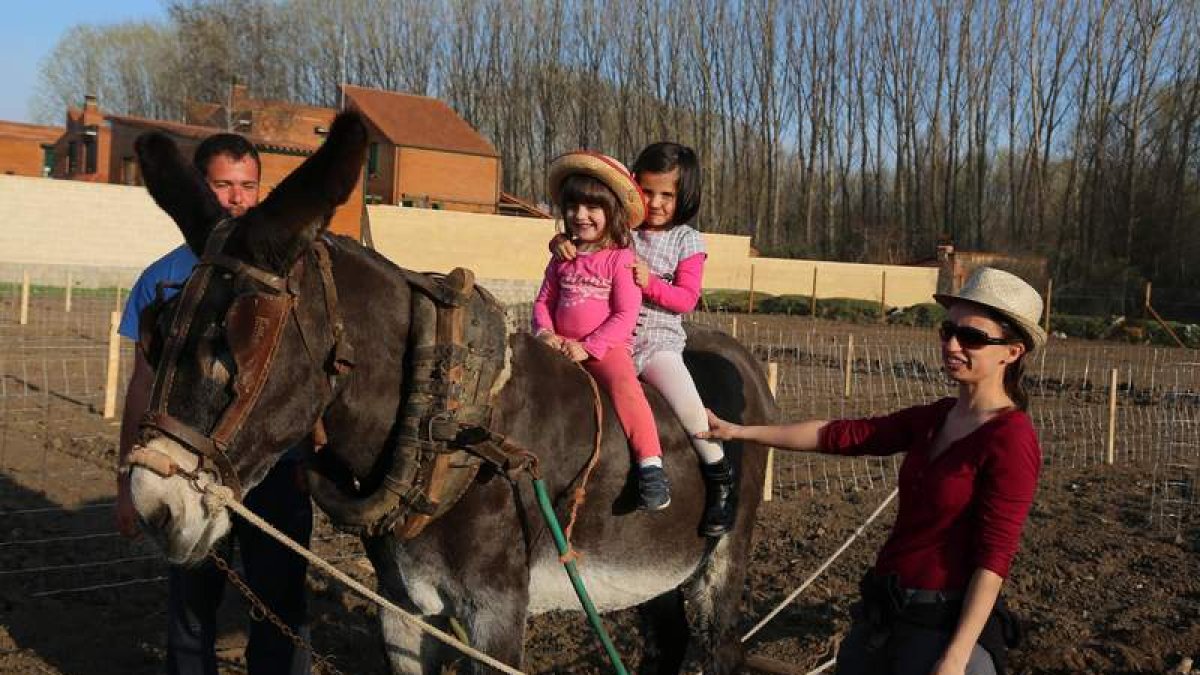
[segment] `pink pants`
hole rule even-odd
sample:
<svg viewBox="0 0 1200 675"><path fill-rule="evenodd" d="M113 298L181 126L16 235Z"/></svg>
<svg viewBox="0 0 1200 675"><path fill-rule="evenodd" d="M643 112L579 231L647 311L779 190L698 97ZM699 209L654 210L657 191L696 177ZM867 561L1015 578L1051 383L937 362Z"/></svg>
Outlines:
<svg viewBox="0 0 1200 675"><path fill-rule="evenodd" d="M631 354L624 348L612 347L601 361L591 357L582 363L600 387L609 393L621 425L629 441L635 459L639 461L663 455L654 418L632 360Z"/></svg>

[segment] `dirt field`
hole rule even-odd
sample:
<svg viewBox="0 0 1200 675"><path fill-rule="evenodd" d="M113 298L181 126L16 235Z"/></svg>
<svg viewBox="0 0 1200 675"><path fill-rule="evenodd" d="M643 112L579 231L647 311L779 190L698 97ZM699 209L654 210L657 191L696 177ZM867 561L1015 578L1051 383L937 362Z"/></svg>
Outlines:
<svg viewBox="0 0 1200 675"><path fill-rule="evenodd" d="M1188 656L1200 661L1200 510L1194 508L1196 455L1194 404L1179 404L1195 391L1195 353L1089 345L1047 362L1042 373L1062 373L1035 398L1048 458L1036 503L1006 593L1010 605L1028 620L1028 641L1010 657L1013 673L1163 673ZM125 543L113 534L111 506L117 425L98 416L103 400L104 318L97 298L92 322L48 319L36 334L0 321L0 356L4 386L0 391L0 673L113 674L161 672L164 650L165 568L146 542ZM780 364L780 399L788 416L880 413L905 400L937 397L945 387L925 369L921 348L927 332L743 317L740 331L759 321L756 334L742 334L765 358ZM761 506L742 625L746 630L803 580L856 529L892 488L893 463L827 463L777 455L776 499ZM894 516L894 505L813 585L748 645L750 652L787 662L803 671L829 659L846 627L857 580L882 542ZM311 574L315 647L347 673L385 672L371 608ZM579 613L532 619L527 649L529 672L606 672L602 656ZM1126 437L1119 443L1116 467L1098 463L1106 430L1093 408L1104 409L1101 363L1122 363L1133 374L1120 404ZM241 672L245 604L229 590L218 651L227 672ZM361 579L371 580L356 541L321 526L315 547ZM639 627L634 611L606 617L627 665L635 669L640 660ZM893 352L857 352L851 374L856 395L840 397L845 378L838 347L851 332L867 350L891 343ZM1088 348L1097 352L1088 378L1076 361ZM1163 502L1163 485L1179 490L1178 500ZM0 301L0 316L11 317L11 306ZM1105 361L1101 350L1117 350Z"/></svg>

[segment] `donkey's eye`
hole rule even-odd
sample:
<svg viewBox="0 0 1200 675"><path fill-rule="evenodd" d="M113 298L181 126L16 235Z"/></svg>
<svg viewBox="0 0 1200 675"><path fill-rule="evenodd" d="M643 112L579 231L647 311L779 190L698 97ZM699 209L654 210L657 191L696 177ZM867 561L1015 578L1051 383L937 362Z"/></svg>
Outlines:
<svg viewBox="0 0 1200 675"><path fill-rule="evenodd" d="M231 273L226 272L222 274L223 281L224 280L228 281L233 278Z"/></svg>
<svg viewBox="0 0 1200 675"><path fill-rule="evenodd" d="M207 339L213 339L219 337L223 332L223 326L220 324L215 322L208 325L203 332L203 337Z"/></svg>

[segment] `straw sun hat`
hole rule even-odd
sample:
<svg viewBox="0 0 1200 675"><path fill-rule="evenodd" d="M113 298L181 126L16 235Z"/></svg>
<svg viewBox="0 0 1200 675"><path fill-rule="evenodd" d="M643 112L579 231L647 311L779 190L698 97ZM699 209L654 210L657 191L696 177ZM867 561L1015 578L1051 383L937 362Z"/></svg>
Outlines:
<svg viewBox="0 0 1200 675"><path fill-rule="evenodd" d="M643 193L627 168L620 162L606 155L584 150L578 150L561 155L553 160L550 166L548 181L551 198L556 204L559 200L560 188L567 177L574 174L582 174L595 178L612 190L628 214L630 230L638 227L646 217L646 206Z"/></svg>
<svg viewBox="0 0 1200 675"><path fill-rule="evenodd" d="M1034 348L1041 348L1047 342L1047 334L1040 324L1043 310L1043 301L1039 294L1032 286L1016 275L995 268L979 267L974 270L957 294L934 294L934 299L943 306L948 308L956 301L968 301L991 309L1010 321L1015 327L1032 341Z"/></svg>

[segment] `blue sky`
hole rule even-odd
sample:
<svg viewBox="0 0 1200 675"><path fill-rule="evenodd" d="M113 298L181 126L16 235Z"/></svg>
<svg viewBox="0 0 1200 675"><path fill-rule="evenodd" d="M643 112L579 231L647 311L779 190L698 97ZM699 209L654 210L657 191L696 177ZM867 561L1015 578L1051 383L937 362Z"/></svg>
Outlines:
<svg viewBox="0 0 1200 675"><path fill-rule="evenodd" d="M0 59L0 80L5 84L0 89L0 120L31 122L29 104L36 87L39 65L67 29L78 24L102 25L132 20L165 19L165 11L161 0L121 0L117 2L88 2L80 0L11 0L3 3L4 19L0 24L0 44L4 45L5 58Z"/></svg>

